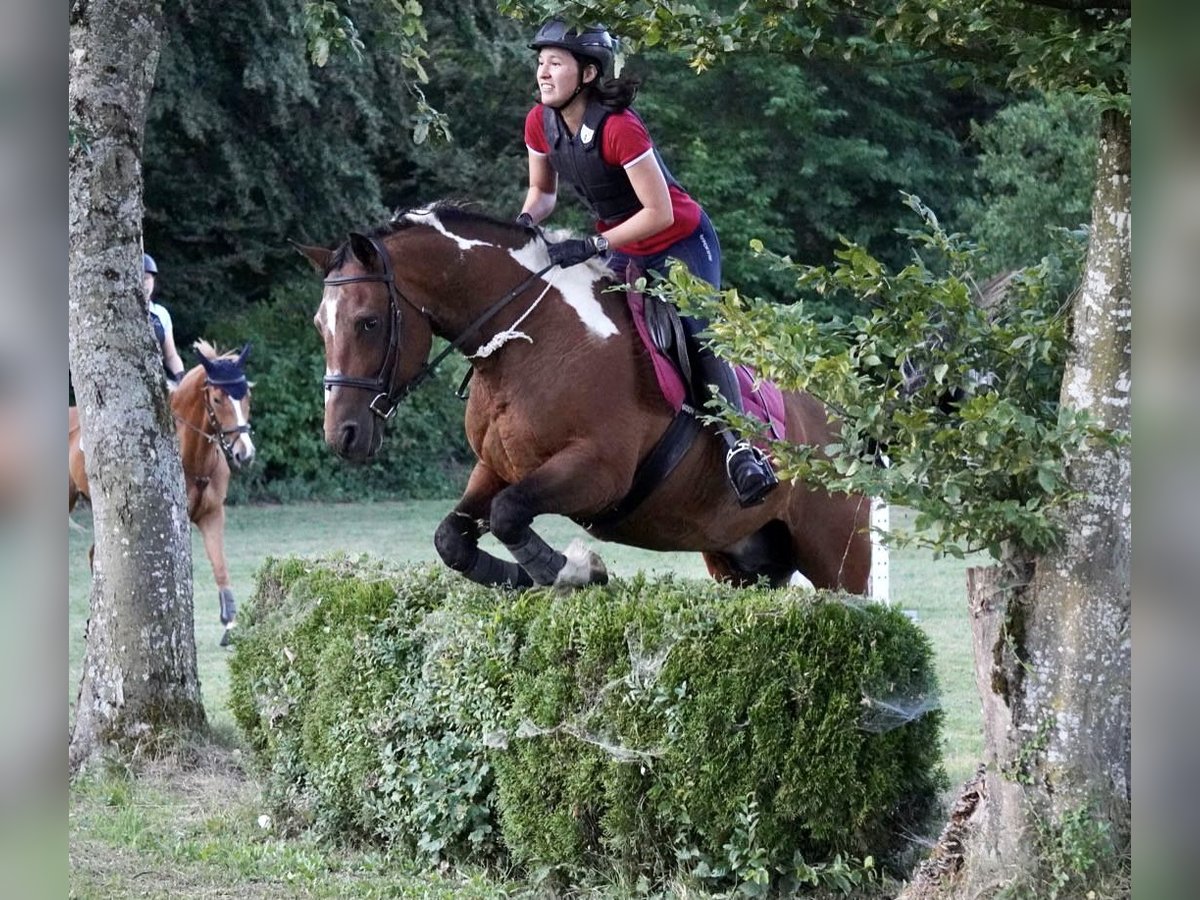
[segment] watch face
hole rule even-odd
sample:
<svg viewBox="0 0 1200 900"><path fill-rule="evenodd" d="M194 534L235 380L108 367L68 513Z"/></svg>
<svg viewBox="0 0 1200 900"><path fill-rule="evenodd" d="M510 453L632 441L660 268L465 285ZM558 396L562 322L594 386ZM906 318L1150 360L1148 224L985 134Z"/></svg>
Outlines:
<svg viewBox="0 0 1200 900"><path fill-rule="evenodd" d="M608 239L600 235L597 235L594 240L594 245L599 252L607 252L609 248L609 243Z"/></svg>

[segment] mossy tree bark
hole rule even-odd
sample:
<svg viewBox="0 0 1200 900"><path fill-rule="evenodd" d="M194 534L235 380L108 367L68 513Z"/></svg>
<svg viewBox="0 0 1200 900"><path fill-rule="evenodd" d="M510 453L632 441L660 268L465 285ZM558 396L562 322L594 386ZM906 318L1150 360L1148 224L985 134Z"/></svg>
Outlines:
<svg viewBox="0 0 1200 900"><path fill-rule="evenodd" d="M146 108L162 41L162 4L127 0L75 0L70 9L69 108L71 135L69 154L69 362L81 420L96 539L85 661L69 748L69 764L73 774L101 749L114 746L125 751L203 725L193 628L190 536L182 469L157 346L147 318L141 266L142 152Z"/></svg>
<svg viewBox="0 0 1200 900"><path fill-rule="evenodd" d="M1067 819L1087 821L1110 837L1117 857L1129 852L1131 786L1131 633L1130 629L1131 451L1127 442L1116 450L1093 447L1070 462L1069 481L1078 494L1067 511L1066 539L1058 550L1034 560L1011 559L1002 570L973 570L969 587L976 652L976 677L983 704L986 767L981 801L976 807L958 882L971 897L1039 870ZM1130 125L1128 117L1109 111L1102 119L1090 243L1083 283L1073 309L1073 346L1063 379L1062 407L1087 410L1105 428L1127 434L1130 426L1131 330L1131 204Z"/></svg>

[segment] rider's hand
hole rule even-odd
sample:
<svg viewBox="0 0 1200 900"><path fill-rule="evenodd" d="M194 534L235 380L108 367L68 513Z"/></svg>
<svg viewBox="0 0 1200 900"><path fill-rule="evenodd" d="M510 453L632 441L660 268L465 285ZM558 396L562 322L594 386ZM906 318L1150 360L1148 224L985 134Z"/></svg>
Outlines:
<svg viewBox="0 0 1200 900"><path fill-rule="evenodd" d="M549 245L548 249L551 262L564 268L581 263L601 253L602 249L601 239L597 235L582 239L571 239Z"/></svg>
<svg viewBox="0 0 1200 900"><path fill-rule="evenodd" d="M535 224L531 215L527 212L522 212L516 217L515 222L527 228L533 228Z"/></svg>

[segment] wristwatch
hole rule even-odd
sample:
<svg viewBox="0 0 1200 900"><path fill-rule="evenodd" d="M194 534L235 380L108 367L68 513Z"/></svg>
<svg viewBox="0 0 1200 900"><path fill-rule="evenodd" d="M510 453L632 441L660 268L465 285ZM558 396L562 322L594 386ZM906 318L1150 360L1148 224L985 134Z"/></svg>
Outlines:
<svg viewBox="0 0 1200 900"><path fill-rule="evenodd" d="M608 253L610 245L608 239L602 235L594 235L591 239L594 249L600 254Z"/></svg>

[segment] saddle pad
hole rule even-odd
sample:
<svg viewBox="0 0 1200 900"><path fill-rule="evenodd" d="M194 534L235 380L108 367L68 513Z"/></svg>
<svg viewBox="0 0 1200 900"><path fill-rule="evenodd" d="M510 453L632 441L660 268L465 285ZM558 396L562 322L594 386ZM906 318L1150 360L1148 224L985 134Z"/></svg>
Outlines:
<svg viewBox="0 0 1200 900"><path fill-rule="evenodd" d="M743 407L746 412L771 427L774 439L786 440L786 421L782 393L774 383L764 380L757 380L754 370L747 366L735 366ZM629 291L626 296L638 336L651 358L657 381L663 396L675 412L679 412L685 401L686 393L682 378L673 362L653 344L645 324L643 295L639 292Z"/></svg>

